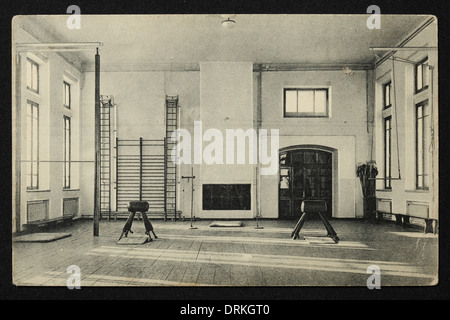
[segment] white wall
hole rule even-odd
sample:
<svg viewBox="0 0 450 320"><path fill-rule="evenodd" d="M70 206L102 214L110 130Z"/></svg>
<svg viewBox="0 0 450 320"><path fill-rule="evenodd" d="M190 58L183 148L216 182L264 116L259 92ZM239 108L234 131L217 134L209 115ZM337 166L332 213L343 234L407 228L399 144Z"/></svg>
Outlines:
<svg viewBox="0 0 450 320"><path fill-rule="evenodd" d="M354 71L351 75L347 75L342 71L293 71L289 72L262 72L262 128L276 128L280 129L280 148L299 145L315 145L333 148L334 165L333 170L333 217L340 218L347 218L362 217L363 213L361 188L356 173L356 164L370 160L370 148L369 141L366 92L367 76L366 71ZM323 86L330 87L331 99L330 116L326 118L283 118L283 87L300 87L302 86ZM263 176L261 184L261 213L263 217L278 218L278 176Z"/></svg>
<svg viewBox="0 0 450 320"><path fill-rule="evenodd" d="M63 115L71 117L72 157L73 162L80 159L80 145L79 118L80 103L79 98L82 79L80 71L57 54L48 52L35 54L23 53L13 56L18 68L14 72L20 70L20 74L14 75L20 77L17 89L13 94L18 93L14 100L19 99L18 104L13 103L13 114L20 120L13 124L14 140L13 151L20 158L21 162L17 169L20 173L20 220L21 230L27 222L27 205L28 201L49 200L49 211L48 218L52 219L62 217L62 210L63 198L78 198L83 203L79 184L80 180L78 163L72 163L71 189L63 189ZM27 156L25 151L26 135L26 123L25 112L28 99L39 104L39 190L27 190L26 173ZM29 22L19 19L14 19L14 33L13 42L18 43L38 43L37 37L28 30L35 30ZM39 64L39 94L31 93L26 86L26 57L31 58ZM72 109L69 110L63 106L63 80L70 80L71 84L72 96ZM16 140L16 131L20 136L20 141ZM13 231L20 231L15 228L13 224ZM15 214L13 214L15 223Z"/></svg>
<svg viewBox="0 0 450 320"><path fill-rule="evenodd" d="M362 217L362 193L355 172L357 163L369 160L370 154L369 136L366 124L366 71L359 71L347 76L341 71L294 72L263 72L262 77L262 128L280 130L280 148L293 145L313 144L335 148L335 172L333 185L334 217ZM194 133L194 121L202 121L203 133L209 128L217 128L225 135L225 129L243 129L256 128L257 86L257 74L253 72L251 63L203 63L200 72L107 72L101 73L101 93L114 96L118 112L118 135L120 139L128 138L161 139L164 135L164 95L178 95L180 107L180 127ZM254 165L181 164L178 176L189 176L194 167L194 195L195 199L194 216L205 218L253 218L256 212L256 170ZM323 85L331 86L331 117L327 119L283 119L283 88L284 86ZM207 183L248 183L252 185L252 210L236 211L202 211L202 185ZM82 97L83 111L82 116L82 143L83 153L89 160L94 156L93 129L94 108L93 72L86 72ZM259 197L262 216L266 218L278 218L278 174L271 176L262 176ZM81 181L85 198L89 200L84 202L83 213L89 215L93 212L93 166L85 163ZM185 179L180 179L179 208L186 217L190 216L191 184ZM210 142L203 142L204 149Z"/></svg>
<svg viewBox="0 0 450 320"><path fill-rule="evenodd" d="M393 123L392 148L392 178L398 178L398 158L400 165L401 180L392 180L392 190L384 189L383 180L377 182L377 197L392 200L392 209L394 213L405 214L407 209L407 201L417 201L430 205L430 215L436 219L438 215L438 103L437 94L438 88L437 51L403 51L397 53L396 56L417 62L428 56L430 65L434 66L434 94L432 98L430 88L420 96L420 100L429 99L429 107L434 109L435 137L433 148L431 138L431 129L427 128L428 139L426 145L428 161L429 185L429 190L416 190L415 185L415 103L420 101L414 101L414 64L395 61L394 70L392 60L386 60L375 70L376 92L375 125L376 139L376 160L380 167L380 177L383 177L384 166L382 105L383 101L382 85L391 79L395 88L397 123L395 119L395 111L392 119ZM437 24L433 22L407 43L405 47L414 47L437 46ZM398 130L398 154L396 131ZM393 78L395 72L395 80Z"/></svg>
<svg viewBox="0 0 450 320"><path fill-rule="evenodd" d="M193 121L199 119L199 72L170 72L156 71L122 72L105 71L100 74L100 89L101 95L113 95L117 111L117 138L122 139L163 139L165 135L165 101L166 95L178 95L180 108L181 126L190 129L193 125ZM84 86L82 90L82 111L81 115L82 125L81 144L86 160L93 160L95 155L94 134L94 111L95 97L94 86L95 76L94 72L84 72ZM81 171L81 180L83 195L87 200L83 202L82 213L86 216L93 216L94 192L94 164L86 163ZM183 203L191 199L184 199L184 194L180 194L179 209L190 208L189 204L186 207ZM191 187L187 185L187 181L182 180L180 192L184 188L189 188L189 197ZM180 174L186 175L190 168L181 166Z"/></svg>
<svg viewBox="0 0 450 320"><path fill-rule="evenodd" d="M200 94L201 118L204 132L210 128L217 129L223 136L223 164L203 164L200 168L200 177L196 195L196 211L199 217L206 218L253 218L255 210L255 197L254 180L255 166L246 160L246 164L226 164L226 143L225 138L227 129L253 129L253 64L248 62L236 63L209 62L200 64ZM235 210L231 211L223 210L202 210L202 203L201 184L235 184L252 184L251 191L252 206L251 210ZM202 146L204 151L209 143L205 141Z"/></svg>

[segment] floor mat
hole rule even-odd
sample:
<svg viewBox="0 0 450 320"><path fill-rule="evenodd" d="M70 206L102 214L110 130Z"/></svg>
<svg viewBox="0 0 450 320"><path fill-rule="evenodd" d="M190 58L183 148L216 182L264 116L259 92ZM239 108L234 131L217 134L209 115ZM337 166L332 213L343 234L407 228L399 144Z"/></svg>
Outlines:
<svg viewBox="0 0 450 320"><path fill-rule="evenodd" d="M72 235L69 233L32 233L34 234L30 234L16 237L12 240L15 242L46 242L50 242L69 237Z"/></svg>
<svg viewBox="0 0 450 320"><path fill-rule="evenodd" d="M309 244L335 244L335 241L329 237L327 236L320 236L316 237L312 236L304 236L305 240L308 241Z"/></svg>
<svg viewBox="0 0 450 320"><path fill-rule="evenodd" d="M242 221L213 221L210 225L210 227L243 227L243 225L244 225Z"/></svg>
<svg viewBox="0 0 450 320"><path fill-rule="evenodd" d="M147 236L127 236L129 237L124 237L120 240L115 243L118 245L140 245L149 242L149 237Z"/></svg>

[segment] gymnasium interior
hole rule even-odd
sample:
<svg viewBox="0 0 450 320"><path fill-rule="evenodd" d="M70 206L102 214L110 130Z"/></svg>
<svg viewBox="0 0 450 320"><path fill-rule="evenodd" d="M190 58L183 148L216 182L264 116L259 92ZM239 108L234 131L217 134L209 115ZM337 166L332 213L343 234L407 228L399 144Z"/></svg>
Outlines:
<svg viewBox="0 0 450 320"><path fill-rule="evenodd" d="M283 14L91 15L17 15L12 22L12 221L13 285L20 287L210 287L301 287L368 286L373 273L381 276L381 286L433 286L439 282L438 71L438 27L434 15L311 15Z"/></svg>

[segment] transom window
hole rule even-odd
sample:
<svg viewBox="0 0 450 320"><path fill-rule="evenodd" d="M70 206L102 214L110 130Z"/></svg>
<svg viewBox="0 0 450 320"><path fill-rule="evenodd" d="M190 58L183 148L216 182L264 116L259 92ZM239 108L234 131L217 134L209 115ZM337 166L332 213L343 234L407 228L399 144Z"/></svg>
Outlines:
<svg viewBox="0 0 450 320"><path fill-rule="evenodd" d="M284 117L328 117L329 113L329 92L328 88L307 89L297 88L284 88Z"/></svg>
<svg viewBox="0 0 450 320"><path fill-rule="evenodd" d="M416 93L417 93L424 90L428 88L429 84L429 73L428 62L428 58L425 58L425 59L418 63L415 67L415 85L416 85L415 89Z"/></svg>
<svg viewBox="0 0 450 320"><path fill-rule="evenodd" d="M32 91L36 93L39 93L39 65L31 59L27 58L27 88Z"/></svg>
<svg viewBox="0 0 450 320"><path fill-rule="evenodd" d="M386 109L392 106L391 98L392 84L390 81L389 82L383 85L383 101L384 101L383 105L384 109Z"/></svg>
<svg viewBox="0 0 450 320"><path fill-rule="evenodd" d="M71 88L70 84L64 81L63 84L64 89L63 94L63 96L64 106L69 109L71 108Z"/></svg>

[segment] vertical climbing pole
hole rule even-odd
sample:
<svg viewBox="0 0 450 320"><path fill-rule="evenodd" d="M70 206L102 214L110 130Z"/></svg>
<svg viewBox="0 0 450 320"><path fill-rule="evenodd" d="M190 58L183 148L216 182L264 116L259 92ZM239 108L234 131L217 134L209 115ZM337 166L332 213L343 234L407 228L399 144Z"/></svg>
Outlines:
<svg viewBox="0 0 450 320"><path fill-rule="evenodd" d="M142 201L143 179L143 139L144 138L140 137L139 144L139 201Z"/></svg>
<svg viewBox="0 0 450 320"><path fill-rule="evenodd" d="M101 142L100 127L101 122L100 119L100 57L99 52L97 47L95 58L95 164L94 177L95 181L94 188L94 219L93 236L99 236L100 205L101 200L100 199L101 180L100 177L101 169L100 144Z"/></svg>
<svg viewBox="0 0 450 320"><path fill-rule="evenodd" d="M165 198L164 208L165 212L165 218L172 214L175 222L177 218L177 205L176 201L177 197L176 190L177 192L177 165L171 158L171 153L173 149L177 145L177 141L172 141L171 137L173 133L177 128L178 124L178 96L166 96L166 131L164 157L165 176L164 180Z"/></svg>

